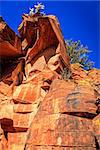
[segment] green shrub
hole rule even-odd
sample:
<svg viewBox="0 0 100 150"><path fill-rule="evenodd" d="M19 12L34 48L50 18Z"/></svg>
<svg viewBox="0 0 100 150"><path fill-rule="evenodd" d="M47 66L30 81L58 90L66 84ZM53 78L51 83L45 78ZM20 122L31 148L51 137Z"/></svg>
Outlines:
<svg viewBox="0 0 100 150"><path fill-rule="evenodd" d="M89 70L92 69L92 68L94 64L92 61L90 61L88 57L90 57L88 55L91 51L88 50L88 47L84 47L79 40L77 41L67 40L66 43L68 53L70 57L70 62L73 63L80 63L85 70Z"/></svg>
<svg viewBox="0 0 100 150"><path fill-rule="evenodd" d="M71 71L67 68L64 68L61 72L62 79L67 80L71 79L72 77Z"/></svg>

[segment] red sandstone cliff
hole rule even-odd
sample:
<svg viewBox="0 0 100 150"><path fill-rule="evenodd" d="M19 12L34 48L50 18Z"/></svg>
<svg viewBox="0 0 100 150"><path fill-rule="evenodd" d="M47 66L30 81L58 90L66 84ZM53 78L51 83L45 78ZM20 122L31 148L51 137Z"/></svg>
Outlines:
<svg viewBox="0 0 100 150"><path fill-rule="evenodd" d="M24 13L22 22L18 29L20 34L20 38L9 28L5 22L1 18L0 27L0 48L1 64L2 73L0 79L0 146L0 150L60 150L95 150L99 147L100 137L100 118L99 114L100 104L98 104L100 91L100 70L94 69L87 71L83 70L79 64L75 64L71 65L70 60L66 52L66 49L63 37L61 31L59 23L56 17L51 15L47 16L35 15L31 17L25 14ZM65 67L71 75L71 79L62 80L62 72ZM21 64L21 59L25 59L25 65ZM25 58L21 58L22 55Z"/></svg>

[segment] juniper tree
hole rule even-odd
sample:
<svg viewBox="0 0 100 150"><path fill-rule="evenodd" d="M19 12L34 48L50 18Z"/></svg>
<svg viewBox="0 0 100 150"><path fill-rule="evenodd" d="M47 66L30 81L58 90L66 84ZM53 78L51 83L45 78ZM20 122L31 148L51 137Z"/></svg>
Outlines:
<svg viewBox="0 0 100 150"><path fill-rule="evenodd" d="M94 63L93 62L89 60L89 56L87 55L92 51L88 50L88 47L87 46L83 46L79 40L77 41L68 40L66 41L67 49L68 53L70 57L70 62L73 63L80 63L83 67L84 69L88 70L92 69Z"/></svg>

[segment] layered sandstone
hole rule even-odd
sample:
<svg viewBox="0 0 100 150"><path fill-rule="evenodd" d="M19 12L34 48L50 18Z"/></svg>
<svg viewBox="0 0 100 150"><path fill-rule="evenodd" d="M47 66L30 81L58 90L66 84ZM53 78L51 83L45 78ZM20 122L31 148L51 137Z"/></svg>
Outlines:
<svg viewBox="0 0 100 150"><path fill-rule="evenodd" d="M2 74L0 81L0 150L53 150L94 150L99 149L100 133L99 124L100 126L100 118L99 114L100 108L99 98L100 90L100 70L94 69L87 71L82 68L80 64L70 64L70 60L67 53L65 43L61 31L59 23L56 17L51 15L47 16L43 16L39 14L34 14L32 17L24 13L22 22L18 29L20 34L20 42L15 42L16 37L14 32L2 21L0 26L2 31L0 34L3 43L6 41L9 45L3 44L0 54L3 58L2 57L5 67L4 71ZM5 38L5 32L7 36L8 35L13 34L11 42ZM23 66L19 65L22 59L26 60ZM9 51L5 49L5 45L6 45ZM65 68L66 73L62 74ZM12 45L13 49L8 46ZM25 58L21 58L22 55ZM25 75L23 74L25 69ZM7 65L8 61L10 63ZM13 55L13 59L11 58Z"/></svg>

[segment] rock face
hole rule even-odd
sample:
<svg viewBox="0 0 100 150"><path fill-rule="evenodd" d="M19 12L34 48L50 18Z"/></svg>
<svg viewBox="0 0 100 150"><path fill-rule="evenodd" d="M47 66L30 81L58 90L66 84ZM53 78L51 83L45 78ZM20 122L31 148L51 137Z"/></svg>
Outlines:
<svg viewBox="0 0 100 150"><path fill-rule="evenodd" d="M87 71L83 70L79 64L70 64L70 60L67 54L66 49L65 43L62 35L59 23L56 18L57 17L51 15L47 16L42 16L39 14L35 14L31 17L25 13L22 17L23 20L18 29L20 34L20 38L9 28L2 18L0 18L0 32L1 44L0 55L2 58L1 64L2 74L0 80L0 150L69 150L94 150L99 149L100 135L99 129L100 123L100 118L99 114L100 108L100 95L100 70L94 69ZM24 59L25 63L21 63L22 59ZM8 37L11 38L10 42Z"/></svg>
<svg viewBox="0 0 100 150"><path fill-rule="evenodd" d="M21 42L20 38L16 35L14 31L11 29L10 28L4 21L2 17L0 17L0 57L13 57L21 55Z"/></svg>

